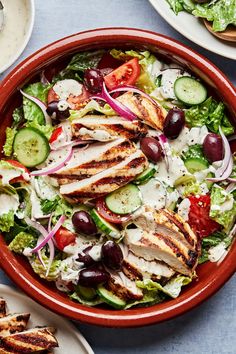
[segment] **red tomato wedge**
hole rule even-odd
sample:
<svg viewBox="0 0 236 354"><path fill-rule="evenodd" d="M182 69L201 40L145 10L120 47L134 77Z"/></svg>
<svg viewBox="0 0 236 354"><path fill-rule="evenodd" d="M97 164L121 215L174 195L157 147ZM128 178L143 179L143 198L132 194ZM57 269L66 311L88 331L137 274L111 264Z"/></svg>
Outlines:
<svg viewBox="0 0 236 354"><path fill-rule="evenodd" d="M16 167L23 169L26 173L30 174L29 173L29 170L22 164L19 162L15 160L9 160L11 159L5 161L9 163L13 166ZM14 183L25 181L23 180L25 180L23 176L21 174L21 176L14 178L9 182Z"/></svg>
<svg viewBox="0 0 236 354"><path fill-rule="evenodd" d="M58 249L62 251L67 246L71 244L74 244L76 239L76 235L70 231L63 227L61 227L56 233L54 239L55 237L56 244Z"/></svg>
<svg viewBox="0 0 236 354"><path fill-rule="evenodd" d="M130 214L120 216L119 214L116 214L111 211L107 208L106 203L104 198L101 198L97 200L96 205L97 211L101 217L102 217L109 222L116 224L120 224L125 222L129 220L130 216Z"/></svg>
<svg viewBox="0 0 236 354"><path fill-rule="evenodd" d="M188 223L196 234L198 236L201 238L209 236L211 234L216 231L220 229L220 225L217 222L210 218L209 214L210 212L210 196L208 195L203 195L198 197L196 196L190 196L188 199L190 200L189 219Z"/></svg>
<svg viewBox="0 0 236 354"><path fill-rule="evenodd" d="M53 132L50 138L49 143L51 144L56 141L63 132L63 128L61 127L57 127Z"/></svg>
<svg viewBox="0 0 236 354"><path fill-rule="evenodd" d="M107 87L111 90L119 86L124 85L133 85L137 80L140 74L140 67L139 63L138 58L133 58L135 59L132 59L120 66L104 77L104 80Z"/></svg>

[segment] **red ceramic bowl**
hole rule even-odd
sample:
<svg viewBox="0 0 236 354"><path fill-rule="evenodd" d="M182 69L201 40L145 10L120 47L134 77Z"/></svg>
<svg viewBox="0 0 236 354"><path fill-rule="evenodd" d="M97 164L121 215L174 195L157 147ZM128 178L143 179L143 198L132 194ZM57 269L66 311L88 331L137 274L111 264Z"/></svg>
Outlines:
<svg viewBox="0 0 236 354"><path fill-rule="evenodd" d="M40 50L19 64L3 81L0 86L0 103L1 125L0 144L4 143L6 126L10 124L12 111L19 103L20 96L17 90L30 80L34 80L43 69L50 68L57 68L65 62L66 58L76 52L90 49L119 47L149 49L165 59L181 63L202 79L215 96L224 101L228 109L228 113L236 125L236 94L234 88L221 71L216 68L213 64L187 47L167 37L154 33L135 29L117 28L109 28L89 31L77 34L58 41ZM97 325L121 327L135 327L160 322L177 316L196 306L213 294L232 276L236 268L236 242L223 261L219 264L209 262L197 268L199 279L184 289L179 297L151 307L119 311L105 308L90 308L71 301L68 297L57 291L51 283L44 282L33 273L26 260L10 252L5 244L4 239L0 237L0 265L13 281L25 292L36 301L55 312L73 319Z"/></svg>

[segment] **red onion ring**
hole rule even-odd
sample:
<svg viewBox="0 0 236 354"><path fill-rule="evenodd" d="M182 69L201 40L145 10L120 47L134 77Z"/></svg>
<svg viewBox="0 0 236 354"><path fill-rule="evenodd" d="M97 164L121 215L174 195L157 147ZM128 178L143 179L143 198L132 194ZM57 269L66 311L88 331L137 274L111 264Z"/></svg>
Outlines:
<svg viewBox="0 0 236 354"><path fill-rule="evenodd" d="M228 185L226 189L226 192L230 193L234 191L236 188L236 184L235 186L236 178L234 184L233 182Z"/></svg>
<svg viewBox="0 0 236 354"><path fill-rule="evenodd" d="M169 155L171 154L169 154L171 150L170 149L170 145L169 147L168 141L165 135L163 134L162 134L158 136L158 139L162 148L163 154L164 154L165 162L167 167L167 171L169 171L170 162L170 158Z"/></svg>
<svg viewBox="0 0 236 354"><path fill-rule="evenodd" d="M52 125L51 117L50 117L46 111L47 107L46 104L39 99L33 96L26 94L24 91L20 90L21 94L28 99L35 103L42 111L44 115L45 119L45 123L51 125Z"/></svg>
<svg viewBox="0 0 236 354"><path fill-rule="evenodd" d="M37 252L45 246L52 238L62 225L66 219L67 218L63 215L62 215L57 222L53 229L47 235L40 244L37 245L32 251L32 253L36 253Z"/></svg>
<svg viewBox="0 0 236 354"><path fill-rule="evenodd" d="M69 162L73 154L73 150L71 146L65 158L59 163L52 166L48 166L40 170L35 171L31 172L30 176L42 176L51 174L56 172L65 166L65 164Z"/></svg>
<svg viewBox="0 0 236 354"><path fill-rule="evenodd" d="M236 183L236 178L227 178L227 181L231 182L232 184L235 183Z"/></svg>
<svg viewBox="0 0 236 354"><path fill-rule="evenodd" d="M66 147L72 147L80 145L85 145L85 144L87 145L83 148L86 148L89 144L94 143L94 140L83 140L77 139L79 140L75 140L73 141L67 142L57 148L53 148L52 144L50 144L50 147L52 151L56 151L62 149Z"/></svg>
<svg viewBox="0 0 236 354"><path fill-rule="evenodd" d="M45 86L50 84L50 83L47 78L46 79L45 73L43 70L40 75L40 81L44 86L45 84Z"/></svg>

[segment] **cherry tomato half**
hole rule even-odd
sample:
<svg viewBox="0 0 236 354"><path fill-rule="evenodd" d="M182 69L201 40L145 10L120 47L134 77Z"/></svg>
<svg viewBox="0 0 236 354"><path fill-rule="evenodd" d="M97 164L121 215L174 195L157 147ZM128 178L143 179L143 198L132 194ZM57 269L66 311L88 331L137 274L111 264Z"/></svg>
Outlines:
<svg viewBox="0 0 236 354"><path fill-rule="evenodd" d="M18 161L9 159L10 160L6 160L6 162L10 163L12 166L17 167L22 169L27 173L29 174L29 170L22 164L19 162ZM13 179L9 181L12 183L14 183L21 182L25 180L23 176L21 174L21 176L13 178Z"/></svg>
<svg viewBox="0 0 236 354"><path fill-rule="evenodd" d="M56 242L57 248L62 251L67 246L71 244L74 244L76 239L76 235L67 229L63 227L59 227L61 228L56 232L54 237Z"/></svg>
<svg viewBox="0 0 236 354"><path fill-rule="evenodd" d="M104 81L105 81L107 87L111 90L119 86L124 85L130 85L134 84L137 80L140 74L140 67L139 62L137 58L133 58L135 59L132 59L120 66L104 77Z"/></svg>
<svg viewBox="0 0 236 354"><path fill-rule="evenodd" d="M219 230L220 226L217 222L210 218L209 214L210 212L210 196L208 195L203 195L198 197L196 196L190 196L189 198L191 205L190 203L189 216L189 221L190 226L196 234L198 236L201 238L209 236L209 235L218 230Z"/></svg>
<svg viewBox="0 0 236 354"><path fill-rule="evenodd" d="M104 197L97 200L96 205L97 211L100 215L102 217L109 222L116 224L120 224L125 222L129 220L130 216L130 214L120 216L120 215L114 213L107 208Z"/></svg>
<svg viewBox="0 0 236 354"><path fill-rule="evenodd" d="M53 132L50 138L49 143L51 144L56 141L63 132L63 128L61 127L57 127Z"/></svg>

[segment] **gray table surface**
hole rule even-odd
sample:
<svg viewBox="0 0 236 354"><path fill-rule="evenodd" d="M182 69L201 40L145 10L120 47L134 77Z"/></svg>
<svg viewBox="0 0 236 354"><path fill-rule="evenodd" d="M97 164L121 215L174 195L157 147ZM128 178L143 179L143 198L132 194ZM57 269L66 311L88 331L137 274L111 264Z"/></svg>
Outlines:
<svg viewBox="0 0 236 354"><path fill-rule="evenodd" d="M96 354L116 354L120 353L129 354L139 354L143 353L152 354L156 353L163 354L177 353L182 354L236 354L236 303L236 277L234 276L216 295L196 309L176 319L160 324L142 328L125 330L101 328L94 326L79 324L78 327L90 343ZM223 70L236 86L236 65L235 61L224 58L209 52L189 41L169 26L153 9L147 0L36 0L36 21L31 39L19 61L41 47L51 42L67 35L92 28L117 26L141 28L155 31L173 37L188 45L207 57ZM0 271L0 283L11 284L10 280ZM73 354L68 350L67 354Z"/></svg>

